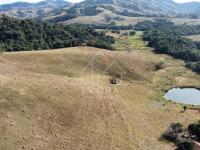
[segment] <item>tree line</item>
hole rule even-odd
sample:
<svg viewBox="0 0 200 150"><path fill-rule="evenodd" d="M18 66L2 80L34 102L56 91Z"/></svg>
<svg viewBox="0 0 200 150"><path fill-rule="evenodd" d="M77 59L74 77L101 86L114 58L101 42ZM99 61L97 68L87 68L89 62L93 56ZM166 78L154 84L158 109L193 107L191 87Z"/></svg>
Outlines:
<svg viewBox="0 0 200 150"><path fill-rule="evenodd" d="M200 26L196 26L176 25L170 21L164 20L157 20L153 21L146 21L139 23L134 27L138 30L140 30L145 31L143 37L144 40L147 41L149 46L154 48L156 52L161 53L168 54L177 58L182 59L186 61L186 65L195 71L200 72L200 42L195 42L189 39L183 37L183 36L190 35L195 35L200 34Z"/></svg>
<svg viewBox="0 0 200 150"><path fill-rule="evenodd" d="M81 9L77 8L77 6L74 6L66 10L62 10L66 12L65 13L64 15L58 15L57 17L53 18L47 19L47 21L53 23L57 23L69 20L75 18L79 16L93 16L97 15L103 11L99 9L98 10L97 6L86 7ZM58 10L59 14L60 13L62 12Z"/></svg>
<svg viewBox="0 0 200 150"><path fill-rule="evenodd" d="M118 25L114 22L112 22L108 24L101 24L95 25L97 24L91 24L87 26L95 29L113 30L133 30L134 29L134 25L128 24L130 25Z"/></svg>
<svg viewBox="0 0 200 150"><path fill-rule="evenodd" d="M200 34L200 25L185 25L187 24L180 25L176 25L172 22L165 19L157 19L153 21L148 20L141 22L140 22L134 26L136 30L145 31L150 30L157 29L161 30L168 34L176 36L182 36L195 35Z"/></svg>
<svg viewBox="0 0 200 150"><path fill-rule="evenodd" d="M114 39L102 32L97 32L92 28L82 25L75 24L71 25L66 25L50 24L50 23L31 20L22 20L5 16L4 14L0 19L0 51L20 51L29 50L52 49L79 46L84 44L85 45L101 48L112 49L112 44L114 43Z"/></svg>

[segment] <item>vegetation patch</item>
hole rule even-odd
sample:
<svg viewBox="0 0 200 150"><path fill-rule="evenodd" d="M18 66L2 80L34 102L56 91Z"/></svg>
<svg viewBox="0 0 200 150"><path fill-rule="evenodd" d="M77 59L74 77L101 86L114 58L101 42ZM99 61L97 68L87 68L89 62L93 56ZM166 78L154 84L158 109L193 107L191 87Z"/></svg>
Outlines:
<svg viewBox="0 0 200 150"><path fill-rule="evenodd" d="M66 25L68 26L60 25L55 25L44 22L38 22L31 20L22 20L11 18L4 15L0 20L0 50L7 51L20 51L29 50L50 49L54 49L59 48L79 46L83 44L90 46L108 49L112 49L111 43L112 44L114 43L114 39L110 36L106 36L104 32L97 33L94 29L87 27L83 25Z"/></svg>
<svg viewBox="0 0 200 150"><path fill-rule="evenodd" d="M187 39L181 36L199 34L200 30L199 26L194 26L174 25L173 23L166 20L155 20L154 22L150 21L146 21L138 24L136 25L136 29L145 31L143 38L146 42L147 40L149 46L154 48L156 52L161 53L168 54L177 58L179 58L185 60L187 64L186 66L194 70L195 71L200 72L200 44L199 42L195 42L191 40Z"/></svg>
<svg viewBox="0 0 200 150"><path fill-rule="evenodd" d="M147 43L142 40L142 35L143 33L138 31L138 32L134 33L136 34L130 34L133 32L129 31L125 31L127 32L121 32L122 36L120 38L116 39L115 45L114 48L121 51L124 50L128 51L139 50L145 50L150 49L147 44Z"/></svg>
<svg viewBox="0 0 200 150"><path fill-rule="evenodd" d="M196 122L198 123L193 123L188 126L188 128L184 129L183 130L183 125L182 125L179 123L172 123L167 131L162 134L161 139L162 140L167 140L167 141L175 143L176 147L177 145L177 150L195 150L195 145L194 141L199 142L200 142L200 122Z"/></svg>

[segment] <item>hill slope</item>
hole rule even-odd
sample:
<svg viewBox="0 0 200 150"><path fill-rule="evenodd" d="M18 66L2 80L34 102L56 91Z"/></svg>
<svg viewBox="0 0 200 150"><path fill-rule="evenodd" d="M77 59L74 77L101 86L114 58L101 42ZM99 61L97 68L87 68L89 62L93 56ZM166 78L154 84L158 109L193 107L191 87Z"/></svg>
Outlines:
<svg viewBox="0 0 200 150"><path fill-rule="evenodd" d="M151 1L143 0L136 0L138 1L132 0L111 0L107 1L103 0L87 0L80 3L76 4L69 9L60 10L56 10L57 14L53 13L46 16L52 16L50 17L42 18L45 19L55 22L65 22L68 20L72 20L67 22L77 22L87 20L90 22L89 20L91 20L93 16L96 16L96 20L104 20L104 23L110 21L118 21L127 19L129 19L125 17L152 17L175 16L182 17L186 15L190 16L190 14L198 14L197 8L200 7L200 3L186 3L182 4L176 3L172 0L168 0L164 1L160 0L149 0ZM85 13L85 12L89 12L90 13Z"/></svg>
<svg viewBox="0 0 200 150"><path fill-rule="evenodd" d="M182 108L180 105L169 102L163 100L162 96L163 92L161 89L165 86L171 86L175 83L178 85L194 84L199 85L200 81L199 77L185 69L182 62L163 55L157 55L147 50L136 50L132 53L122 52L113 52L100 49L85 47L71 48L52 51L23 52L7 53L0 54L0 112L0 129L2 129L0 136L0 149L7 150L13 149L17 150L26 149L34 149L41 150L45 149L52 150L82 149L86 150L103 149L119 149L128 150L132 149L159 150L163 149L170 150L174 150L173 146L159 141L160 136L168 127L173 122L179 122L186 125L199 119L199 112L188 109L185 113L179 113ZM122 66L127 73L124 77L128 77L121 86L116 85L108 86L106 81L112 77L103 74L105 65L106 67L104 53L110 62L114 60ZM89 64L98 51L98 55L93 63L101 73L87 71L82 69ZM153 71L154 65L161 61L164 62L165 68L159 71ZM178 67L180 72L174 72Z"/></svg>
<svg viewBox="0 0 200 150"><path fill-rule="evenodd" d="M62 8L63 7L69 7L73 5L71 3L64 0L46 0L41 2L35 3L19 2L10 4L0 5L0 12L1 14L5 14L11 16L22 18L39 18L44 16L49 12L53 10Z"/></svg>
<svg viewBox="0 0 200 150"><path fill-rule="evenodd" d="M135 17L142 16L149 17L162 16L160 17L167 16L183 16L186 14L195 14L199 15L198 10L200 3L196 2L187 3L181 4L177 3L172 0L164 0L166 1L160 0L86 0L82 2L76 4L72 4L63 0L52 0L48 1L43 1L39 3L31 4L33 3L24 3L22 2L5 5L0 6L0 12L8 15L23 18L37 18L51 21L52 22L65 22L69 20L73 23L79 21L74 21L70 19L79 19L82 21L86 20L90 20L90 16L96 16L96 18L105 22L109 19L113 21L118 20L126 19L125 16L130 17ZM83 19L79 18L82 17Z"/></svg>
<svg viewBox="0 0 200 150"><path fill-rule="evenodd" d="M174 13L178 11L173 9L178 7L177 3L176 3L171 0L161 1L163 0L152 0L148 1L138 0L112 0L108 1L100 0L87 0L79 4L82 6L87 6L87 7L91 5L109 4L110 4L117 8L118 7L119 7L124 11L126 10L131 12L134 13L144 13L146 14L150 12L153 13L159 13L157 14L166 13Z"/></svg>

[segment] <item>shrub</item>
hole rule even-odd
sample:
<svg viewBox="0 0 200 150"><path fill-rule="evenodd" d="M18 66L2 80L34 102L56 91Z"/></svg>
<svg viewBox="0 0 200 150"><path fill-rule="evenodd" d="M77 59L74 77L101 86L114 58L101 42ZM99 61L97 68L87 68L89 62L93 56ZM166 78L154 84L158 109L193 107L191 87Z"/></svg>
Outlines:
<svg viewBox="0 0 200 150"><path fill-rule="evenodd" d="M196 136L197 139L195 140L200 140L200 122L192 124L191 123L188 127L188 130L190 134Z"/></svg>
<svg viewBox="0 0 200 150"><path fill-rule="evenodd" d="M164 62L159 62L159 63L155 65L155 69L153 70L157 71L160 70L164 68Z"/></svg>
<svg viewBox="0 0 200 150"><path fill-rule="evenodd" d="M169 131L165 131L167 132L163 133L161 139L167 140L167 141L171 142L175 142L177 138L177 134L173 133L175 132Z"/></svg>
<svg viewBox="0 0 200 150"><path fill-rule="evenodd" d="M130 36L133 36L137 33L135 31L131 31L130 34Z"/></svg>
<svg viewBox="0 0 200 150"><path fill-rule="evenodd" d="M190 140L185 140L185 139L181 141L177 144L177 150L194 150L194 143Z"/></svg>
<svg viewBox="0 0 200 150"><path fill-rule="evenodd" d="M162 139L166 140L170 142L174 142L175 143L177 139L179 133L181 133L183 129L183 126L181 124L177 123L172 123L170 127L166 132L162 134L161 139Z"/></svg>

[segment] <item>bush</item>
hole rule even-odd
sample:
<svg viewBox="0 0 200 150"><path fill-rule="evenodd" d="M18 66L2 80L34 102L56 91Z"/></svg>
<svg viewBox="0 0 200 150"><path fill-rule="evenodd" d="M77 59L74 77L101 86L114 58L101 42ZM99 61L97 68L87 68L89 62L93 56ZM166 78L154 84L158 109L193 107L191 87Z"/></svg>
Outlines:
<svg viewBox="0 0 200 150"><path fill-rule="evenodd" d="M167 132L163 133L161 139L167 140L167 141L171 142L175 142L177 138L177 134L172 131L165 131Z"/></svg>
<svg viewBox="0 0 200 150"><path fill-rule="evenodd" d="M184 140L180 141L177 145L177 150L194 150L194 143L190 140Z"/></svg>
<svg viewBox="0 0 200 150"><path fill-rule="evenodd" d="M156 64L154 70L156 71L160 70L164 68L164 62L158 62L160 63Z"/></svg>
<svg viewBox="0 0 200 150"><path fill-rule="evenodd" d="M131 31L130 34L130 36L133 36L137 33L135 31Z"/></svg>
<svg viewBox="0 0 200 150"><path fill-rule="evenodd" d="M183 126L181 124L177 123L175 123L171 124L170 128L163 134L162 135L161 139L168 140L166 141L173 142L177 147L177 149L175 150L194 150L195 148L195 143L192 141L200 141L200 122L196 123L194 123L189 125L188 128L183 131ZM190 134L190 135L188 134L189 132Z"/></svg>
<svg viewBox="0 0 200 150"><path fill-rule="evenodd" d="M191 135L196 136L196 139L194 140L200 140L200 122L192 124L191 123L188 127L188 130Z"/></svg>
<svg viewBox="0 0 200 150"><path fill-rule="evenodd" d="M162 134L161 139L162 139L166 140L170 142L174 142L175 143L177 139L179 133L181 133L183 129L183 126L181 124L177 123L172 123L170 127L166 132Z"/></svg>
<svg viewBox="0 0 200 150"><path fill-rule="evenodd" d="M189 107L185 106L183 108L183 112L185 112L188 108Z"/></svg>
<svg viewBox="0 0 200 150"><path fill-rule="evenodd" d="M183 130L183 125L182 125L179 123L172 123L171 126L172 130L176 133L177 133L177 134L182 132Z"/></svg>

